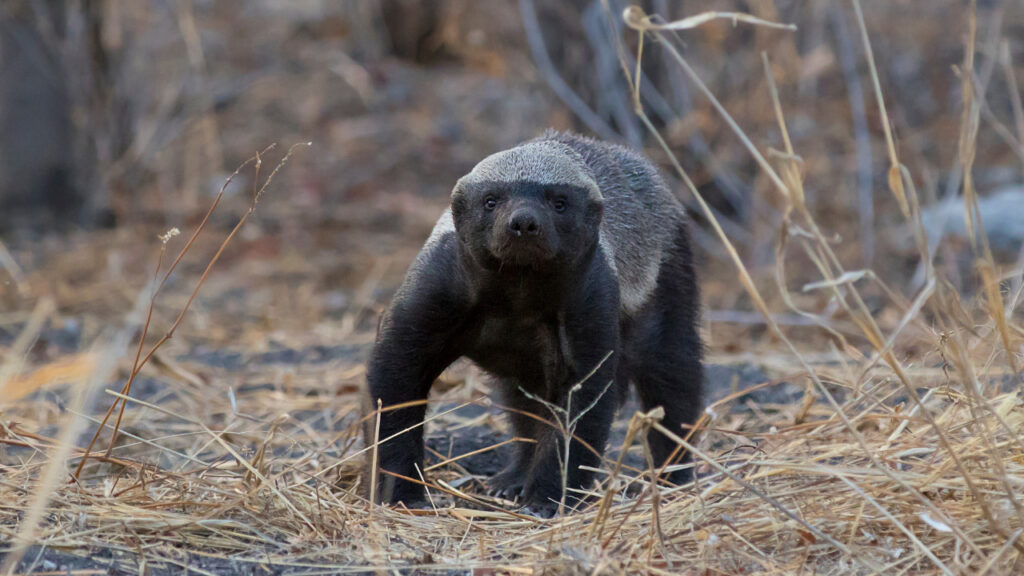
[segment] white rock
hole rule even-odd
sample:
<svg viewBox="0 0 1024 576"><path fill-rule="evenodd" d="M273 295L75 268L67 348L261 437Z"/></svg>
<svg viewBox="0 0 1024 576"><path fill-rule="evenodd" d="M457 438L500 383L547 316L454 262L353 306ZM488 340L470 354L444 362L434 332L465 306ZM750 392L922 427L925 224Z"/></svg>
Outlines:
<svg viewBox="0 0 1024 576"><path fill-rule="evenodd" d="M979 197L978 204L980 216L993 250L1017 253L1024 244L1024 186L1008 186ZM945 201L922 210L922 220L929 237L939 233L945 236L967 239L967 229L965 219L965 206L962 196L950 202Z"/></svg>

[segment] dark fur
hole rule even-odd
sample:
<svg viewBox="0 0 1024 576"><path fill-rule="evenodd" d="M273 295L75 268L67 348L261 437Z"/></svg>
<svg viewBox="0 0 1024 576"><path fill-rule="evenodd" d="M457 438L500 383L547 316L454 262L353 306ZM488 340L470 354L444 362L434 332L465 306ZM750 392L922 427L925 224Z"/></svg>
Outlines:
<svg viewBox="0 0 1024 576"><path fill-rule="evenodd" d="M579 170L583 176L539 184L528 174L546 174L548 166L528 167L499 158L489 170L476 170L458 183L451 199L455 231L447 231L444 217L416 260L382 320L368 366L370 399L386 406L426 399L434 379L453 361L464 355L495 376L506 405L551 422L552 414L521 391L565 408L572 387L594 372L571 396L572 417L592 405L577 423L576 436L591 448L574 441L569 451L568 488L590 485L594 477L579 466L598 467L616 410L629 382L635 383L644 408L665 407L664 425L683 435L702 410L702 347L698 331L699 299L684 211L648 160L627 149L569 134L550 133L529 143L545 163L549 146L551 169ZM561 497L564 441L558 429L512 410L514 434L538 441L518 444L516 462L491 480L492 487L508 496L518 496L538 513L551 513ZM379 469L416 479L424 457L422 426L379 445ZM425 405L382 412L379 429L382 440L424 421ZM381 501L415 503L423 498L423 487L382 473L377 494ZM657 432L649 439L657 465L661 465L677 446ZM480 176L502 171L503 161L513 173L511 179L489 180ZM672 473L670 481L683 482L690 478L689 470ZM494 209L485 208L486 197L495 196ZM560 213L556 208L559 197L567 202ZM628 306L624 290L636 301ZM655 232L643 226L661 225Z"/></svg>

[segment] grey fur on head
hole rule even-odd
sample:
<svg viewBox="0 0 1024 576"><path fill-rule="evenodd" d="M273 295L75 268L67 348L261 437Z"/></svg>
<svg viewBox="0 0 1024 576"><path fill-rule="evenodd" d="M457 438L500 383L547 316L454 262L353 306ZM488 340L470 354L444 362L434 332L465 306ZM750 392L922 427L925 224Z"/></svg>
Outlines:
<svg viewBox="0 0 1024 576"><path fill-rule="evenodd" d="M578 153L569 146L553 140L538 139L523 144L514 148L492 154L478 163L471 172L458 181L452 194L456 194L462 186L476 183L487 182L503 183L530 182L542 185L566 184L580 187L589 191L593 199L601 200L602 195L597 183Z"/></svg>

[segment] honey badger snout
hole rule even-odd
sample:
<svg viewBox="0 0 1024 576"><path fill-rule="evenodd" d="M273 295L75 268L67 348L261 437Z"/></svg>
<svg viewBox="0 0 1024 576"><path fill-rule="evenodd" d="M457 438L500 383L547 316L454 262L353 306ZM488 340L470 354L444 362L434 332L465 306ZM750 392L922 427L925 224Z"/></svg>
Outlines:
<svg viewBox="0 0 1024 576"><path fill-rule="evenodd" d="M509 206L505 213L495 221L492 231L491 250L496 257L506 264L529 266L538 266L556 257L558 249L557 234L549 215L544 213L544 206L530 200L524 199Z"/></svg>
<svg viewBox="0 0 1024 576"><path fill-rule="evenodd" d="M528 207L520 207L513 211L509 218L508 225L508 229L511 234L516 237L527 236L537 236L541 234L541 229L538 216L532 208Z"/></svg>

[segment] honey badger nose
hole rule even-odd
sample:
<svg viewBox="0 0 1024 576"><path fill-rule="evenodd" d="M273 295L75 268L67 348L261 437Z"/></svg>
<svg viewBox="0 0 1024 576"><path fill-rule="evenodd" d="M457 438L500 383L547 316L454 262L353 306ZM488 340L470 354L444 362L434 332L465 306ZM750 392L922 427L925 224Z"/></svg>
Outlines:
<svg viewBox="0 0 1024 576"><path fill-rule="evenodd" d="M534 236L539 235L540 228L537 216L534 211L528 208L520 208L513 212L509 220L509 230L516 236L523 236L521 235Z"/></svg>

